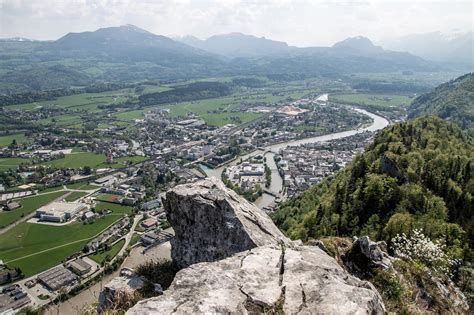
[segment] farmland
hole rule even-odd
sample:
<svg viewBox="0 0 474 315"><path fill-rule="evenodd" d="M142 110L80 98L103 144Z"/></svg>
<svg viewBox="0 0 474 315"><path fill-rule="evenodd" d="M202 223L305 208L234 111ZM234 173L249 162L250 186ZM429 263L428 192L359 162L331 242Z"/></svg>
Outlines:
<svg viewBox="0 0 474 315"><path fill-rule="evenodd" d="M341 103L363 105L385 107L406 107L410 104L412 99L410 97L402 95L373 94L342 94L338 95L330 96L330 100Z"/></svg>

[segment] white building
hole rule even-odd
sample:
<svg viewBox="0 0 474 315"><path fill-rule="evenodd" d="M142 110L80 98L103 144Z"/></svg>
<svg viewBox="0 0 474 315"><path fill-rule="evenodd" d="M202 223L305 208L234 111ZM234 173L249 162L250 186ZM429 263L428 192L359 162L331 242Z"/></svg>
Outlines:
<svg viewBox="0 0 474 315"><path fill-rule="evenodd" d="M36 215L41 221L58 222L64 222L69 220L75 216L78 212L86 208L87 206L81 203L65 202L52 202L36 210Z"/></svg>

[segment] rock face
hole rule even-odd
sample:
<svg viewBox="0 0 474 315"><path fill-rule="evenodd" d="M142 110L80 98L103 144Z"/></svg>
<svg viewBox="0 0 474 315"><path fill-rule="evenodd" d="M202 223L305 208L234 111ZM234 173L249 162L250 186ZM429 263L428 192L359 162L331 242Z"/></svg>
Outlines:
<svg viewBox="0 0 474 315"><path fill-rule="evenodd" d="M177 274L170 288L162 296L140 302L127 312L127 314L151 314L157 311L163 314L233 313L242 314L255 314L283 312L287 314L297 313L316 314L384 314L384 307L381 298L371 284L348 275L333 259L317 247L305 246L284 250L264 245L220 261L211 263L198 263L184 269Z"/></svg>
<svg viewBox="0 0 474 315"><path fill-rule="evenodd" d="M175 232L175 238L171 240L172 252L172 259L179 267L185 267L199 262L214 261L228 257L233 254L254 248L258 246L284 244L288 246L292 243L284 236L265 213L229 189L219 180L215 178L200 181L196 183L180 185L167 192L166 197L163 202L167 217Z"/></svg>
<svg viewBox="0 0 474 315"><path fill-rule="evenodd" d="M266 214L226 188L216 180L204 180L191 185L178 186L168 193L164 202L169 219L175 231L176 238L172 245L172 256L183 266L188 266L177 273L170 287L161 296L142 301L129 310L126 314L150 314L155 313L170 314L221 313L254 314L269 313L344 314L383 314L385 310L381 297L371 284L350 275L331 257L316 246L304 246L291 241L281 234Z"/></svg>

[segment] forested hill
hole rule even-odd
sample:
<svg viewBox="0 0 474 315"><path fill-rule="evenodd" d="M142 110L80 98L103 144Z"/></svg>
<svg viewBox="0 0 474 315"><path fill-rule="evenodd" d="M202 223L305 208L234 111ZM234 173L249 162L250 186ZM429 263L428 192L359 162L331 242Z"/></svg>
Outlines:
<svg viewBox="0 0 474 315"><path fill-rule="evenodd" d="M451 120L455 122L463 129L467 130L474 137L474 73L469 73L456 79L440 85L434 91L422 95L415 99L408 110L409 118L417 117L423 115L430 114L438 116L444 119Z"/></svg>
<svg viewBox="0 0 474 315"><path fill-rule="evenodd" d="M291 237L304 239L331 236L369 235L374 239L390 241L397 233L409 233L415 228L422 228L425 234L434 239L443 239L454 256L471 259L469 247L472 248L473 233L474 151L474 140L454 124L435 117L423 117L387 127L375 137L374 143L367 147L364 153L357 156L349 166L332 178L326 180L283 204L273 215L273 219L282 230Z"/></svg>

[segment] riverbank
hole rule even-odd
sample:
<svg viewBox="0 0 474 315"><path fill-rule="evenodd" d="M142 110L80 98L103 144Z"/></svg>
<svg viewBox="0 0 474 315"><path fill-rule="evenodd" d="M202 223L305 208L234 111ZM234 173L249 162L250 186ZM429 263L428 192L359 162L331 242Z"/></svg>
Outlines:
<svg viewBox="0 0 474 315"><path fill-rule="evenodd" d="M352 108L356 111L368 116L373 119L373 123L368 126L351 130L333 133L319 136L293 140L271 145L260 148L252 152L235 159L228 163L217 168L213 169L200 164L201 169L210 177L213 176L220 179L222 171L227 167L235 164L242 159L245 160L251 157L262 153L266 158L268 165L272 171L272 182L270 190L274 195L279 195L283 188L283 181L274 162L274 156L282 149L292 146L329 141L348 137L360 133L367 132L365 131L374 132L382 129L390 124L386 118L359 108ZM254 202L258 207L262 209L273 205L275 201L275 197L265 193Z"/></svg>

